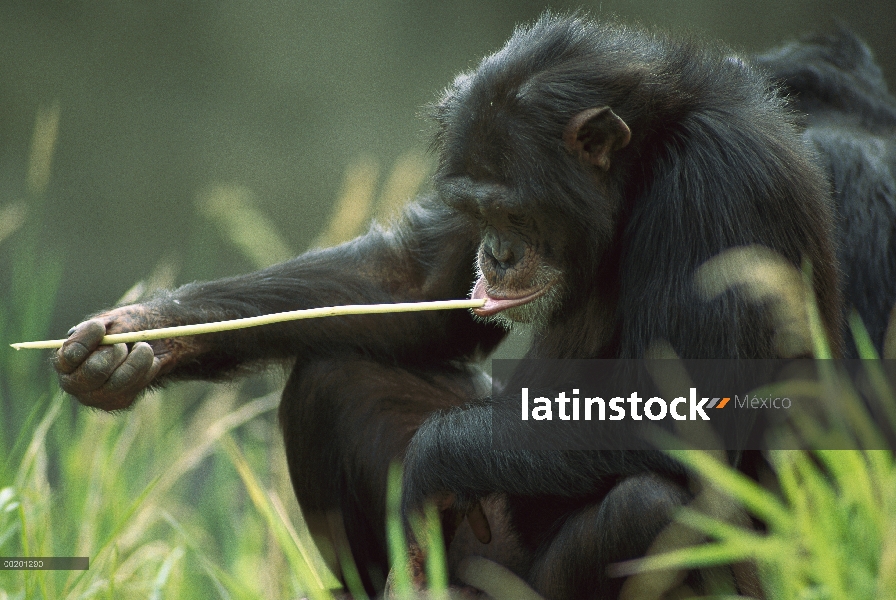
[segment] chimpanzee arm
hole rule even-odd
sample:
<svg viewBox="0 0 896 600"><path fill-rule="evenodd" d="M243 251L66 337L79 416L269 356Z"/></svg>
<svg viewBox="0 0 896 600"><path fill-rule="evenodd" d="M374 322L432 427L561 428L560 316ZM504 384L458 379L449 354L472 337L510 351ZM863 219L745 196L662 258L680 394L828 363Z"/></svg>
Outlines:
<svg viewBox="0 0 896 600"><path fill-rule="evenodd" d="M473 264L479 233L435 203L410 208L400 225L392 229L373 228L368 234L334 248L309 252L294 259L257 272L206 283L190 284L146 303L155 312L184 323L238 318L322 306L462 298L468 295L473 279ZM358 349L369 355L403 359L452 358L472 352L485 327L476 326L467 311L337 317L284 323L192 338L192 354L201 353L202 365L183 361L176 370L180 373L213 376L219 368L228 369L234 364L261 359L330 355Z"/></svg>
<svg viewBox="0 0 896 600"><path fill-rule="evenodd" d="M411 362L450 360L472 355L479 349L490 350L504 334L493 326L477 323L467 311L450 311L338 317L289 322L228 332L135 344L130 350L123 345L96 348L100 337L109 333L231 319L320 306L464 298L471 288L478 231L432 199L410 206L399 224L390 229L375 227L367 234L335 248L313 251L261 271L205 283L195 283L161 293L139 304L116 308L78 326L57 355L56 365L63 388L89 404L111 409L127 407L145 386L157 384L167 378L221 378L242 366L259 360L320 357L358 352L374 357Z"/></svg>
<svg viewBox="0 0 896 600"><path fill-rule="evenodd" d="M496 440L492 417L495 404L504 400L486 400L464 407L433 414L418 430L410 444L404 461L403 508L406 515L422 510L425 501L450 493L454 503L452 507L464 514L479 500L493 493L500 493L520 497L564 497L568 498L601 497L620 479L649 472L679 475L682 467L662 453L649 451L569 451L499 450L495 447L512 447L513 440Z"/></svg>

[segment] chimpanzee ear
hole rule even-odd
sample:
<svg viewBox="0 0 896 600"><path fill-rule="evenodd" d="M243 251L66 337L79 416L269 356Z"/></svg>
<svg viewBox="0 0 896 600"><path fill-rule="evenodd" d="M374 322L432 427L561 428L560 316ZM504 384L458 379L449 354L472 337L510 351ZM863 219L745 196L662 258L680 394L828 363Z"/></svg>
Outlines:
<svg viewBox="0 0 896 600"><path fill-rule="evenodd" d="M631 138L631 132L626 123L607 106L585 109L572 117L566 127L563 137L567 150L584 161L597 166L606 171L610 169L610 157L611 153L624 147L628 144Z"/></svg>

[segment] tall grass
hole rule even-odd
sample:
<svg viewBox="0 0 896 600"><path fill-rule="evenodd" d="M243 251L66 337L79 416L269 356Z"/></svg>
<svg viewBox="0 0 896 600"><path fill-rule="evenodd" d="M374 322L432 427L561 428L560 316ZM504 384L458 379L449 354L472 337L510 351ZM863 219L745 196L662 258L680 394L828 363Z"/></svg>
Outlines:
<svg viewBox="0 0 896 600"><path fill-rule="evenodd" d="M744 507L768 528L761 533L751 528L732 524L692 508L685 509L679 516L679 522L706 537L707 543L658 554L616 567L617 575L717 566L749 561L758 566L760 578L766 597L781 600L828 599L875 599L896 598L896 471L891 451L830 450L826 451L780 451L772 453L772 465L780 489L774 492L762 487L703 451L675 451L671 453L717 492Z"/></svg>
<svg viewBox="0 0 896 600"><path fill-rule="evenodd" d="M893 448L887 449L880 431L896 431L894 392L885 379L879 356L857 314L850 317L852 335L869 376L871 401L883 409L883 421L876 423L853 383L825 359L819 363L819 385L812 388L814 399L820 401L823 410L794 418L795 433L808 450L777 450L769 453L775 488L764 487L728 466L717 453L694 450L669 450L671 455L688 468L703 488L693 503L679 514L676 522L691 531L686 545L659 548L647 557L612 567L616 575L635 575L628 590L636 589L638 576L649 578L659 573L736 564L756 565L765 597L777 600L836 599L864 600L896 598L896 463ZM736 249L702 267L702 279L746 286L746 293L759 297L776 293L778 328L788 334L782 346L798 353L811 349L818 359L831 358L811 289L811 271L807 267L802 275L761 248ZM758 529L737 515L743 509L763 525ZM721 597L733 591L722 583L717 591ZM784 293L770 289L768 279L775 280ZM659 598L640 589L637 598ZM853 450L825 450L831 447L857 448ZM727 286L719 285L709 293L718 293ZM784 386L776 395L788 395ZM721 269L712 276L706 269Z"/></svg>

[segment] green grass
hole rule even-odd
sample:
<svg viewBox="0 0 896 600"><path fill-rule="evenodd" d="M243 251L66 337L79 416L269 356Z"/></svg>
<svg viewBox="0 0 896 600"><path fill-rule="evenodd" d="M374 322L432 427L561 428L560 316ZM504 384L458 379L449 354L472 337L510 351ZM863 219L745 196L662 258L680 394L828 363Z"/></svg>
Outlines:
<svg viewBox="0 0 896 600"><path fill-rule="evenodd" d="M859 450L778 450L770 453L775 489L764 487L724 464L712 452L670 449L669 453L689 468L703 485L693 504L683 510L676 521L692 534L681 537L690 543L666 547L646 557L616 567L618 574L648 574L748 562L756 564L766 597L778 600L877 599L896 598L896 465L893 450L885 450L878 429L850 381L822 362L821 377L828 382L812 390L830 402L821 414L805 415L798 421L799 435L810 448L847 447ZM896 430L892 389L886 384L878 357L858 316L851 317L853 335L870 376L871 388L889 410L887 428ZM765 525L765 531L756 531L745 522L747 512Z"/></svg>
<svg viewBox="0 0 896 600"><path fill-rule="evenodd" d="M306 534L300 536L292 522L300 522L286 475L278 436L269 416L278 403L274 393L235 406L237 391L188 386L182 394L174 391L151 395L126 415L108 415L72 407L72 399L56 393L40 403L42 416L33 428L22 429L19 455L0 475L5 504L0 510L0 556L90 556L90 571L0 571L0 588L15 598L125 598L136 597L247 598L293 597L304 591L315 598L326 597L312 591L335 585ZM188 393L205 396L200 406L189 406Z"/></svg>

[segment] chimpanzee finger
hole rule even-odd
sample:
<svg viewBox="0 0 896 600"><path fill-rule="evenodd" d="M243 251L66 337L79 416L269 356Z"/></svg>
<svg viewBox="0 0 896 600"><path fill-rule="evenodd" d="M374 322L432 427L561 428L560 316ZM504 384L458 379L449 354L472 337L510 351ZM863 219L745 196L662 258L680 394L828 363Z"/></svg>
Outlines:
<svg viewBox="0 0 896 600"><path fill-rule="evenodd" d="M491 541L492 534L488 520L483 510L481 503L477 501L467 514L467 518L472 531L480 543L487 544Z"/></svg>
<svg viewBox="0 0 896 600"><path fill-rule="evenodd" d="M155 357L152 348L145 341L135 344L126 358L112 373L105 384L104 389L107 393L115 395L125 395L138 392L146 386L159 369L161 363Z"/></svg>
<svg viewBox="0 0 896 600"><path fill-rule="evenodd" d="M128 357L112 374L103 386L93 391L79 395L78 398L83 404L108 411L122 410L128 408L143 390L148 386L161 370L162 362L158 357L154 356L148 344L141 342L136 345Z"/></svg>
<svg viewBox="0 0 896 600"><path fill-rule="evenodd" d="M60 384L65 391L74 395L95 390L99 388L105 384L115 369L126 359L128 352L126 345L122 343L109 346L103 346L91 353L85 361L71 374L60 376Z"/></svg>
<svg viewBox="0 0 896 600"><path fill-rule="evenodd" d="M61 373L69 374L75 371L94 349L95 350L106 333L106 328L102 321L96 320L90 320L81 323L72 328L69 337L55 354L55 368Z"/></svg>

